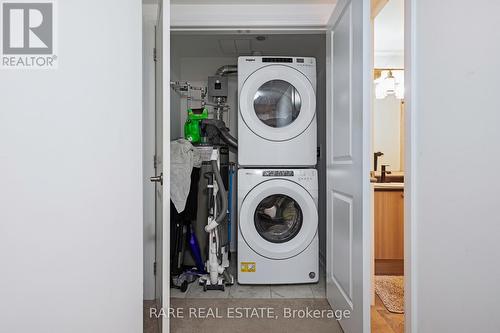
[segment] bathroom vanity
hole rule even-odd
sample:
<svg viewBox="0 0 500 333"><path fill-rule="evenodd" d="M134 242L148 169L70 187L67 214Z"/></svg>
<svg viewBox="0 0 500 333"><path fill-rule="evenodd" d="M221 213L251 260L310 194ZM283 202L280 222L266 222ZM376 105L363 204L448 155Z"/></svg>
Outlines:
<svg viewBox="0 0 500 333"><path fill-rule="evenodd" d="M404 183L374 183L374 243L375 275L402 275L404 263Z"/></svg>

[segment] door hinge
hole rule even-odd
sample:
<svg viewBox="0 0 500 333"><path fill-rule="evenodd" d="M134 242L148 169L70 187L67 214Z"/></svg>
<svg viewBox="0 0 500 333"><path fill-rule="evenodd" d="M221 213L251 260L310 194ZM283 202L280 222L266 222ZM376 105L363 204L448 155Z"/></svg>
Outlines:
<svg viewBox="0 0 500 333"><path fill-rule="evenodd" d="M158 263L154 262L153 267L153 272L155 276L157 273L157 264Z"/></svg>
<svg viewBox="0 0 500 333"><path fill-rule="evenodd" d="M155 63L157 60L157 49L155 48L153 48L153 59Z"/></svg>

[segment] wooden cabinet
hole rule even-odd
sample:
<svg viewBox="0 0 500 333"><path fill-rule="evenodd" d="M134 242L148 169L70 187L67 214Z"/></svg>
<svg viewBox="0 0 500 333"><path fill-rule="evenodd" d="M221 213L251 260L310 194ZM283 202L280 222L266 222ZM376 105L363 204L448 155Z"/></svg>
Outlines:
<svg viewBox="0 0 500 333"><path fill-rule="evenodd" d="M403 190L376 190L374 194L375 208L374 206L375 220L375 260L404 260L404 194Z"/></svg>

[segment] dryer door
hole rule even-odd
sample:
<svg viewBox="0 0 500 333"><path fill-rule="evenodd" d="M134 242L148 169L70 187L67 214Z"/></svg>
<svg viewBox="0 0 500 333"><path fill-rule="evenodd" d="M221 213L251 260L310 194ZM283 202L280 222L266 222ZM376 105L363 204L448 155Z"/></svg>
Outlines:
<svg viewBox="0 0 500 333"><path fill-rule="evenodd" d="M305 189L296 183L283 179L275 179L261 183L250 191L243 201L240 212L239 228L245 242L258 254L271 259L285 259L293 257L306 249L313 239L317 231L318 221L317 208L313 199Z"/></svg>
<svg viewBox="0 0 500 333"><path fill-rule="evenodd" d="M284 141L292 139L304 132L311 123L315 116L316 99L314 89L307 77L297 70L288 66L280 65L270 65L257 70L247 78L240 92L240 115L248 128L258 136L271 141Z"/></svg>

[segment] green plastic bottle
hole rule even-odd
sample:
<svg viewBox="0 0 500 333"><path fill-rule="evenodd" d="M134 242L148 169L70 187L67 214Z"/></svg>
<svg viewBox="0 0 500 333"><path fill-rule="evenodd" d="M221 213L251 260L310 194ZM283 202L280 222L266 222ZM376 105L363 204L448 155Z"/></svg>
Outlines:
<svg viewBox="0 0 500 333"><path fill-rule="evenodd" d="M199 143L201 139L201 135L200 122L204 119L208 119L208 109L204 108L194 109L187 109L187 119L184 126L184 137L188 140L193 143Z"/></svg>

